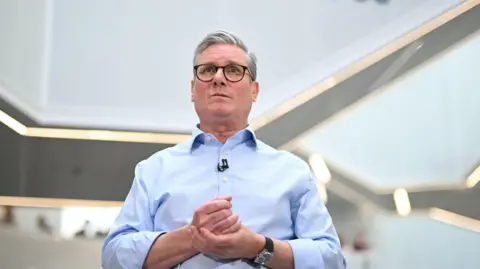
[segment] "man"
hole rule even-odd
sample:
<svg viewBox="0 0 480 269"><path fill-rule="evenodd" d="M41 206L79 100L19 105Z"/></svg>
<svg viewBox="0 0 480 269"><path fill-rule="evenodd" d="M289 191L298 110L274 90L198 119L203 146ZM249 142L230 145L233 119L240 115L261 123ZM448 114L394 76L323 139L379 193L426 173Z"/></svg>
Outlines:
<svg viewBox="0 0 480 269"><path fill-rule="evenodd" d="M338 269L346 267L339 240L329 214L318 195L314 179L307 164L292 154L275 150L258 140L248 124L248 116L259 92L257 77L256 59L238 37L225 31L216 31L206 36L200 43L195 52L191 93L191 98L199 118L199 122L190 141L161 151L142 161L136 167L134 181L121 211L104 244L102 256L102 261L104 269L167 268L257 268Z"/></svg>

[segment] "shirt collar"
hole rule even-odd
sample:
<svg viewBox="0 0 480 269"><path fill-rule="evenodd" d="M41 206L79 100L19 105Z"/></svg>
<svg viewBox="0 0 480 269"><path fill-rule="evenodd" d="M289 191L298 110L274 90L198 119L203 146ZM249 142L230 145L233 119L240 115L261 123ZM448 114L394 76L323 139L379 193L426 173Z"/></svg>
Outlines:
<svg viewBox="0 0 480 269"><path fill-rule="evenodd" d="M253 130L250 125L245 128L239 131L232 137L229 139L234 139L236 144L240 144L245 143L250 147L257 149L257 141L256 136ZM189 142L188 146L190 153L201 145L206 143L209 139L213 138L213 135L203 132L199 127L198 123L192 131L192 136Z"/></svg>

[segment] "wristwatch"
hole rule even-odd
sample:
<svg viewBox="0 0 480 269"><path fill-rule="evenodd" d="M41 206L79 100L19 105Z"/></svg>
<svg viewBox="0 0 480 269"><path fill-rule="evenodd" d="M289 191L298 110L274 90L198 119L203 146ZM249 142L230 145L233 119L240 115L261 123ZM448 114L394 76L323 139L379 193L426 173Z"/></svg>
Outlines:
<svg viewBox="0 0 480 269"><path fill-rule="evenodd" d="M263 266L264 265L273 257L274 249L274 245L273 240L267 237L265 237L266 241L264 249L255 257L254 262L255 263Z"/></svg>

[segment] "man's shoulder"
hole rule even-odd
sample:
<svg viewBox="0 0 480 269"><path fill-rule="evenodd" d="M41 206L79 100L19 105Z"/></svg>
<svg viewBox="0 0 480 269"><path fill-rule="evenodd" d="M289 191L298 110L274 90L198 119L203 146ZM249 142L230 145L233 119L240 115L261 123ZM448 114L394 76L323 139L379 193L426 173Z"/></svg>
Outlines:
<svg viewBox="0 0 480 269"><path fill-rule="evenodd" d="M257 145L260 153L274 159L278 163L289 163L289 168L304 169L309 172L310 168L307 162L298 156L289 151L276 149L265 143L257 139Z"/></svg>
<svg viewBox="0 0 480 269"><path fill-rule="evenodd" d="M186 143L181 143L164 148L155 152L143 159L138 162L138 166L144 168L160 168L164 163L168 161L175 156L184 155L188 153L188 150L186 150Z"/></svg>

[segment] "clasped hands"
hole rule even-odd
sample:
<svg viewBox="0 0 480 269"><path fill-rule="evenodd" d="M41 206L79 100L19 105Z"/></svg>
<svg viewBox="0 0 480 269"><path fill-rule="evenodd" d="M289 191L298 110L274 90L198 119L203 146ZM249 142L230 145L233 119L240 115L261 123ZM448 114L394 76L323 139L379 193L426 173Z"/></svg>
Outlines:
<svg viewBox="0 0 480 269"><path fill-rule="evenodd" d="M198 208L195 212L191 223L187 229L191 238L192 247L199 252L222 259L252 259L263 249L265 242L264 237L250 230L241 223L238 216L232 213L231 208L231 203L232 197L219 197L209 201Z"/></svg>

